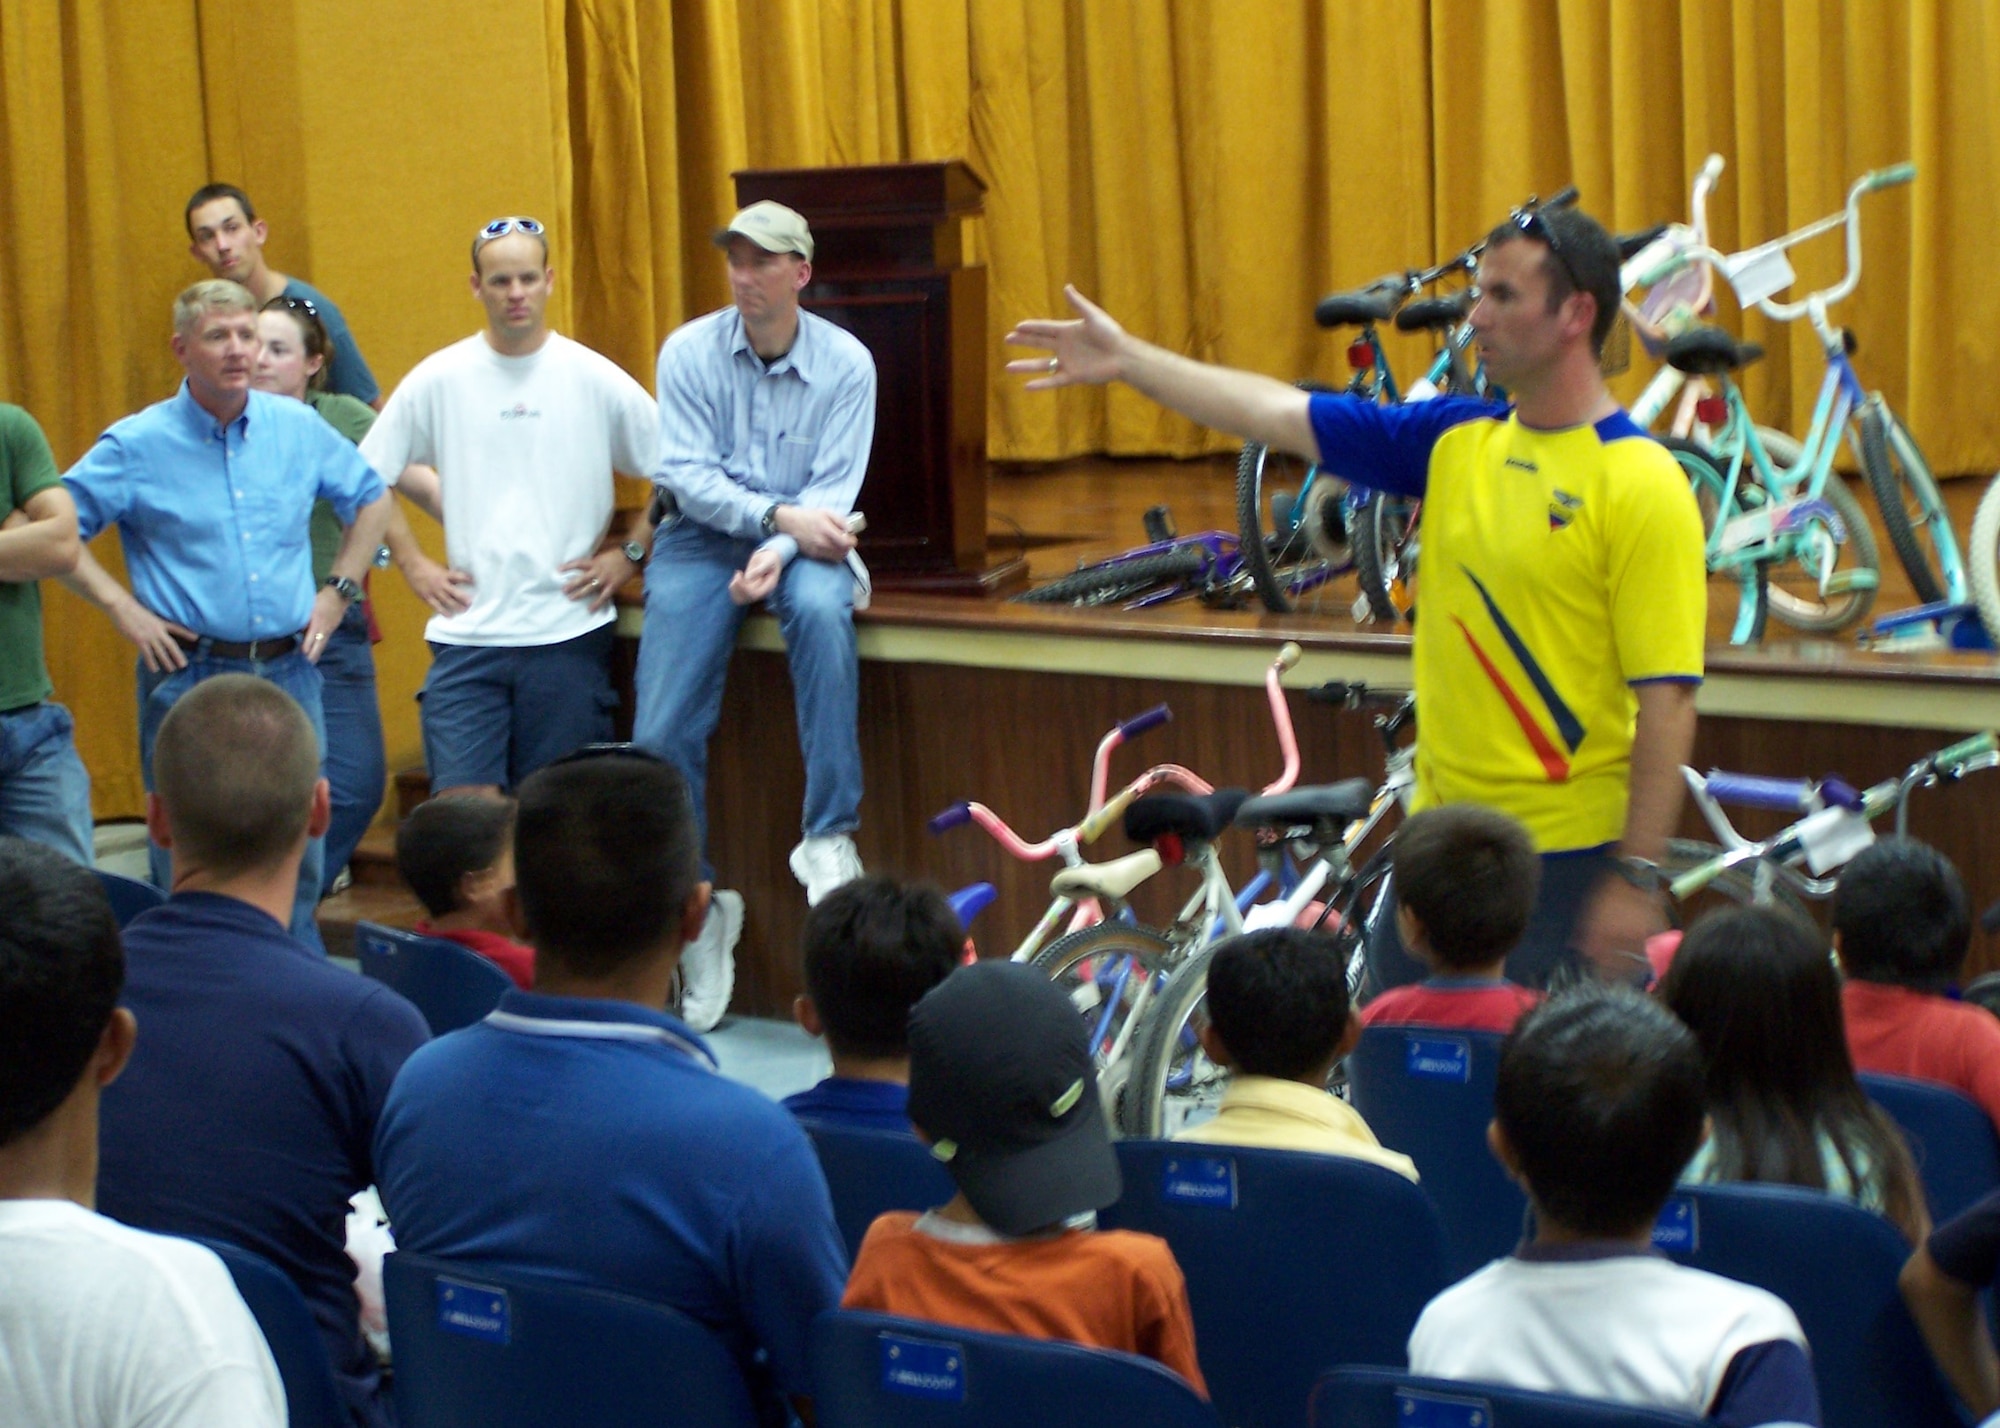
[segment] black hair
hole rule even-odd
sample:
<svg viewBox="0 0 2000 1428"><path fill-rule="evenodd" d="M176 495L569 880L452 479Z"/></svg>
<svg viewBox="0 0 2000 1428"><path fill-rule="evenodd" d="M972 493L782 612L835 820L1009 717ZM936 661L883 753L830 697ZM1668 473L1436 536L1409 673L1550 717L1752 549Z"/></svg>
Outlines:
<svg viewBox="0 0 2000 1428"><path fill-rule="evenodd" d="M1582 292L1594 297L1596 310L1591 331L1592 351L1601 357L1605 341L1620 311L1623 292L1619 251L1615 240L1596 219L1572 207L1538 209L1528 229L1513 219L1496 226L1486 237L1488 251L1524 238L1543 242L1547 249L1541 265L1548 281L1547 309L1552 312L1573 293Z"/></svg>
<svg viewBox="0 0 2000 1428"><path fill-rule="evenodd" d="M513 799L469 796L446 796L421 803L398 827L395 850L398 871L434 919L448 915L461 907L461 885L467 876L489 870L500 858L514 827L516 808Z"/></svg>
<svg viewBox="0 0 2000 1428"><path fill-rule="evenodd" d="M1700 1142L1704 1110L1702 1065L1694 1037L1666 1011L1630 989L1583 983L1561 992L1523 1016L1502 1046L1494 1111L1541 1217L1575 1233L1618 1239L1637 1233L1653 1221Z"/></svg>
<svg viewBox="0 0 2000 1428"><path fill-rule="evenodd" d="M1840 961L1850 977L1940 993L1960 976L1970 944L1971 914L1969 899L1957 869L1941 852L1915 839L1891 837L1872 844L1851 861L1840 875L1833 902L1833 925L1840 935Z"/></svg>
<svg viewBox="0 0 2000 1428"><path fill-rule="evenodd" d="M1517 820L1496 810L1472 804L1453 804L1416 813L1398 830L1392 849L1396 897L1422 924L1430 949L1445 968L1477 968L1503 959L1524 935L1535 906L1542 866L1527 832Z"/></svg>
<svg viewBox="0 0 2000 1428"><path fill-rule="evenodd" d="M13 837L0 837L0 1145L10 1144L40 1124L69 1097L88 1064L117 1005L125 976L119 927L95 872L44 846Z"/></svg>
<svg viewBox="0 0 2000 1428"><path fill-rule="evenodd" d="M1295 927L1280 927L1246 933L1219 944L1209 963L1206 994L1208 1021L1238 1070L1247 1074L1300 1080L1322 1067L1335 1055L1350 1018L1345 962L1333 937Z"/></svg>
<svg viewBox="0 0 2000 1428"><path fill-rule="evenodd" d="M680 773L665 762L631 754L552 764L532 774L520 785L515 830L517 892L528 936L538 955L582 976L603 976L647 955L677 933L685 904L700 880L699 855L689 788Z"/></svg>
<svg viewBox="0 0 2000 1428"><path fill-rule="evenodd" d="M1845 1034L1838 980L1826 941L1818 929L1793 914L1762 907L1731 907L1709 912L1688 929L1660 990L1662 1001L1693 1031L1703 1054L1715 1178L1827 1189L1822 1144L1837 1156L1858 1199L1872 1186L1886 1215L1914 1239L1921 1237L1922 1191L1905 1145L1893 1122L1869 1101L1855 1078Z"/></svg>
<svg viewBox="0 0 2000 1428"><path fill-rule="evenodd" d="M889 877L873 876L852 881L833 891L807 913L802 939L805 981L832 1051L843 1056L888 1058L908 1055L908 1019L912 1006L961 962L966 932L941 891L929 884L903 886Z"/></svg>
<svg viewBox="0 0 2000 1428"><path fill-rule="evenodd" d="M192 215L198 208L220 199L233 199L239 204L245 222L256 222L256 214L252 201L244 190L233 184L212 182L197 189L187 202L184 211L184 224L192 239Z"/></svg>

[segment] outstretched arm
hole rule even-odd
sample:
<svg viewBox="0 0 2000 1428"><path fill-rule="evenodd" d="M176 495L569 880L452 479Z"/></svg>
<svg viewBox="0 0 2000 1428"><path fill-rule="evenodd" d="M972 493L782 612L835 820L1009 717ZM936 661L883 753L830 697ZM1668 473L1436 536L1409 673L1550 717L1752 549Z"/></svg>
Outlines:
<svg viewBox="0 0 2000 1428"><path fill-rule="evenodd" d="M1030 376L1027 390L1049 390L1071 385L1122 381L1157 402L1201 424L1313 460L1320 458L1309 414L1308 393L1264 375L1198 362L1132 336L1104 311L1067 285L1065 295L1079 316L1074 320L1034 319L1021 322L1003 338L1006 345L1043 350L1054 356L1011 361L1006 370Z"/></svg>

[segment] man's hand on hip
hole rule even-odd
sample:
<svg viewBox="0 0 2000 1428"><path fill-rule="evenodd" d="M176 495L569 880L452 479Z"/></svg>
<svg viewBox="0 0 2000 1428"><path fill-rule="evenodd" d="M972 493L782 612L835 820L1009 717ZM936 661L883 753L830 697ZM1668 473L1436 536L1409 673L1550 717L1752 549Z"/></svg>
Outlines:
<svg viewBox="0 0 2000 1428"><path fill-rule="evenodd" d="M474 584L473 578L468 572L444 566L419 552L412 551L399 558L399 568L410 589L437 614L448 617L462 612L470 607L471 597L467 592Z"/></svg>
<svg viewBox="0 0 2000 1428"><path fill-rule="evenodd" d="M775 588L784 567L776 551L760 549L753 553L745 568L732 576L728 589L730 599L737 605L748 605L767 598Z"/></svg>
<svg viewBox="0 0 2000 1428"><path fill-rule="evenodd" d="M618 546L612 546L590 557L569 561L559 568L561 573L569 573L572 578L564 585L564 593L569 599L587 601L592 612L603 609L639 568L627 558Z"/></svg>
<svg viewBox="0 0 2000 1428"><path fill-rule="evenodd" d="M832 562L842 560L856 545L856 539L847 529L846 517L825 509L780 505L775 520L776 530L795 539L801 554L809 558Z"/></svg>
<svg viewBox="0 0 2000 1428"><path fill-rule="evenodd" d="M138 648L142 660L150 673L161 674L184 669L187 664L187 655L177 636L192 642L197 637L195 632L158 616L129 596L109 612L116 628Z"/></svg>

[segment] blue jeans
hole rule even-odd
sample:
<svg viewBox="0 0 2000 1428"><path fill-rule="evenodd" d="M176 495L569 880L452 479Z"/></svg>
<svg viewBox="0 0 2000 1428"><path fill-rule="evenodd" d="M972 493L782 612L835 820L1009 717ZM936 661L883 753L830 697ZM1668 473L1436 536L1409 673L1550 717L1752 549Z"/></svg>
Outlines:
<svg viewBox="0 0 2000 1428"><path fill-rule="evenodd" d="M322 898L348 862L383 802L387 772L383 733L365 608L351 605L318 661L326 736L324 768L330 783L332 818L325 840Z"/></svg>
<svg viewBox="0 0 2000 1428"><path fill-rule="evenodd" d="M156 675L139 662L137 672L142 771L145 790L154 791L153 748L160 725L177 700L206 679L229 673L244 673L268 680L292 696L308 714L321 750L321 769L325 772L326 733L322 699L322 678L317 668L296 650L273 660L230 659L207 653L205 645L188 653L188 664L181 670ZM311 838L307 842L300 868L290 930L292 936L317 951L325 951L315 921L324 864L324 838ZM171 888L171 866L168 850L149 842L151 880L163 889Z"/></svg>
<svg viewBox="0 0 2000 1428"><path fill-rule="evenodd" d="M747 609L729 601L727 582L756 549L756 542L731 538L684 519L660 531L645 572L646 612L636 674L634 740L673 762L689 782L702 846L706 850L706 769L709 740L718 724L729 660ZM853 578L845 565L798 556L787 565L770 599L787 648L807 784L801 831L807 836L852 832L858 826L863 777L857 732L858 664L852 618ZM704 852L704 876L713 877Z"/></svg>
<svg viewBox="0 0 2000 1428"><path fill-rule="evenodd" d="M0 713L0 834L28 839L55 848L87 867L94 863L90 779L74 747L72 718L66 707L50 701Z"/></svg>
<svg viewBox="0 0 2000 1428"><path fill-rule="evenodd" d="M615 626L608 623L579 637L546 646L474 646L431 643L432 664L419 695L425 756L433 792L470 785L492 785L511 790L534 771L589 743L612 739L617 696L610 683L609 658L615 638Z"/></svg>
<svg viewBox="0 0 2000 1428"><path fill-rule="evenodd" d="M1542 855L1539 894L1524 936L1507 958L1505 975L1516 984L1540 989L1574 978L1585 965L1571 941L1576 922L1601 878L1612 869L1610 854L1603 848ZM1366 951L1371 977L1377 991L1422 981L1430 972L1405 949L1396 927L1393 878L1377 918L1372 922Z"/></svg>

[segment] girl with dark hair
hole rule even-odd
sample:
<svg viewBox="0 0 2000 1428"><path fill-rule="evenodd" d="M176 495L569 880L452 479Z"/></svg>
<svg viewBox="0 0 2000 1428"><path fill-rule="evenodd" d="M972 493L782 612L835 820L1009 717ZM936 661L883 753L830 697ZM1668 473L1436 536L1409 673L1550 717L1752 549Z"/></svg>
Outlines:
<svg viewBox="0 0 2000 1428"><path fill-rule="evenodd" d="M1663 1001L1693 1032L1704 1055L1710 1135L1681 1176L1684 1182L1765 1182L1822 1190L1883 1214L1916 1244L1930 1229L1923 1193L1903 1138L1893 1122L1867 1099L1855 1077L1844 1034L1839 985L1827 943L1815 927L1775 910L1745 907L1720 910L1700 920L1689 931L1660 990Z"/></svg>

